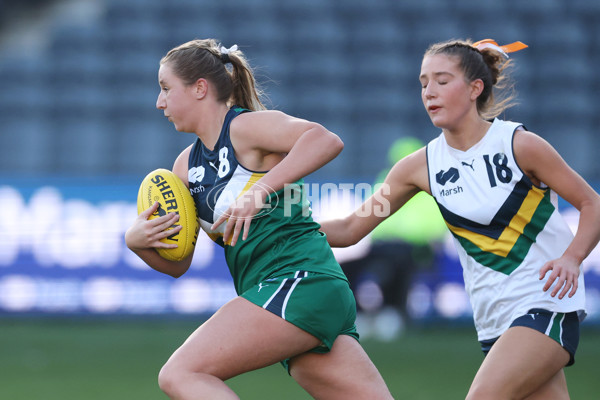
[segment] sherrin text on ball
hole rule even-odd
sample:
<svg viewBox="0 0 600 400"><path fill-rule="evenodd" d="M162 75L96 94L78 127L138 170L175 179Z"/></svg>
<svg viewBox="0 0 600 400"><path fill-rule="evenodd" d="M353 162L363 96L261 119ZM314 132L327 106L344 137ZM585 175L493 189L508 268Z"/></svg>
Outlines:
<svg viewBox="0 0 600 400"><path fill-rule="evenodd" d="M160 168L151 172L143 179L138 193L137 204L138 215L156 202L160 203L157 211L148 218L153 219L171 213L179 214L179 219L170 229L181 224L181 230L161 240L165 243L177 245L179 247L170 249L156 248L157 252L164 258L173 261L178 261L182 260L191 254L195 247L199 230L199 224L194 201L187 187L178 176L171 171Z"/></svg>

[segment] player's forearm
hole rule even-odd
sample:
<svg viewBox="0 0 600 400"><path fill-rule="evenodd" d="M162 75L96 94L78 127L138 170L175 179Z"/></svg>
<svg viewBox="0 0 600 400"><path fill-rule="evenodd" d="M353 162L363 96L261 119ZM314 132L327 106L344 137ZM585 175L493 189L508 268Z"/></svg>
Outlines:
<svg viewBox="0 0 600 400"><path fill-rule="evenodd" d="M189 268L193 255L193 253L185 259L181 261L173 261L167 260L162 257L152 248L146 249L131 249L134 253L144 261L150 267L157 271L176 278L182 276Z"/></svg>
<svg viewBox="0 0 600 400"><path fill-rule="evenodd" d="M339 137L319 125L305 132L297 141L285 158L260 180L260 183L270 188L275 191L282 189L287 184L291 184L317 170L335 158L342 150L344 146L343 143Z"/></svg>
<svg viewBox="0 0 600 400"><path fill-rule="evenodd" d="M591 200L582 206L580 212L578 228L575 237L565 252L565 254L577 260L580 265L585 259L598 244L600 240L600 198Z"/></svg>
<svg viewBox="0 0 600 400"><path fill-rule="evenodd" d="M328 242L331 247L347 247L357 243L360 240L353 237L348 218L336 219L320 222L321 228L320 230L326 234Z"/></svg>

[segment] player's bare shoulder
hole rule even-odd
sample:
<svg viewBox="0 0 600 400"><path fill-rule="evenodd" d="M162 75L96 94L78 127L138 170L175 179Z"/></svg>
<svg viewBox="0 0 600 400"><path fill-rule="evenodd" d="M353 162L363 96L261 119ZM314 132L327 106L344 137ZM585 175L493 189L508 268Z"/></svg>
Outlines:
<svg viewBox="0 0 600 400"><path fill-rule="evenodd" d="M554 148L544 139L535 133L522 129L520 129L514 132L513 143L514 156L518 165L530 178L536 175L535 171L539 169L543 165L556 161L560 157Z"/></svg>
<svg viewBox="0 0 600 400"><path fill-rule="evenodd" d="M193 145L194 144L190 145L182 151L175 161L173 167L173 171L183 182L189 188L188 177L188 168L189 158Z"/></svg>
<svg viewBox="0 0 600 400"><path fill-rule="evenodd" d="M238 140L242 140L250 135L254 135L276 124L278 124L290 117L284 113L276 110L262 110L258 111L246 112L240 114L230 122L230 135Z"/></svg>

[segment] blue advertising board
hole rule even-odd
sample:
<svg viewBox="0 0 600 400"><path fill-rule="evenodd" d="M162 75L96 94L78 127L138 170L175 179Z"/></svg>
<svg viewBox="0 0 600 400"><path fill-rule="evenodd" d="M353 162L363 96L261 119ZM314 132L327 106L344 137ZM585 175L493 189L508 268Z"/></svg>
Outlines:
<svg viewBox="0 0 600 400"><path fill-rule="evenodd" d="M152 270L127 248L124 241L124 233L137 216L136 199L139 181L129 178L56 178L48 179L1 179L0 184L0 202L4 211L0 224L0 313L9 314L38 313L63 314L210 314L236 295L222 250L205 235L200 233L191 269L182 277L175 279ZM462 283L462 272L449 237L438 250L434 267L416 274L409 294L408 309L414 319L449 318L463 318L471 316L471 308ZM309 192L315 220L326 219L352 211L371 189L361 184L315 186ZM584 263L589 321L600 322L600 248L596 248ZM341 261L363 255L369 246L369 238L350 248L334 250ZM570 225L576 230L578 214L574 208L565 206L561 210Z"/></svg>

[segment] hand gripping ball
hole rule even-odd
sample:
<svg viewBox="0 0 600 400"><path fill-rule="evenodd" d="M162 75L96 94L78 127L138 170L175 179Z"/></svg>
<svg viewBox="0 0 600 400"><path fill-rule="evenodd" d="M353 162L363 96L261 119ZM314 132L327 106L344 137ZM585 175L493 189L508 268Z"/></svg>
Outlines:
<svg viewBox="0 0 600 400"><path fill-rule="evenodd" d="M137 205L138 215L156 202L160 203L157 211L150 216L149 220L171 213L179 213L180 219L170 229L178 225L182 226L181 230L161 240L162 242L170 244L178 244L177 248L170 249L156 248L159 255L168 260L175 261L182 260L191 254L195 247L199 230L199 223L194 201L187 187L177 175L166 169L156 169L148 174L142 181L138 192Z"/></svg>

